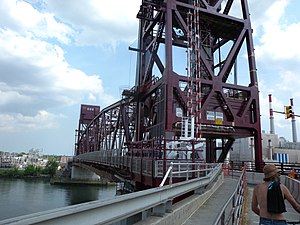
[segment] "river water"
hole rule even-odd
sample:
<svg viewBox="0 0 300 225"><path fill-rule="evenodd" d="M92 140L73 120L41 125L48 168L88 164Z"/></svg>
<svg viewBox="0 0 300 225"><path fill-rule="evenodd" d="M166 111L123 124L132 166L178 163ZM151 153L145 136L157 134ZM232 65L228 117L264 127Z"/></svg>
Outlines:
<svg viewBox="0 0 300 225"><path fill-rule="evenodd" d="M0 178L0 220L47 210L96 200L102 200L100 201L111 199L115 197L116 190L115 186L80 185L51 185L48 180L34 179L18 179Z"/></svg>

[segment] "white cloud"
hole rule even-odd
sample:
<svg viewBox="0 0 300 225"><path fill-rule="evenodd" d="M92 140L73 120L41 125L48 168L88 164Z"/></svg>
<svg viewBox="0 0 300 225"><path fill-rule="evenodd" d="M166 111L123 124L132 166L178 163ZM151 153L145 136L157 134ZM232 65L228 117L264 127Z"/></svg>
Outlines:
<svg viewBox="0 0 300 225"><path fill-rule="evenodd" d="M49 13L44 13L40 12L36 9L30 4L24 1L12 0L2 0L0 3L0 10L1 18L5 18L0 20L0 26L4 28L8 28L13 30L17 32L21 35L31 35L38 38L55 38L59 41L66 44L70 42L70 37L73 33L72 29L68 26L64 24L59 22L55 19L53 14Z"/></svg>
<svg viewBox="0 0 300 225"><path fill-rule="evenodd" d="M113 46L120 42L131 42L136 39L137 33L138 21L136 17L141 1L139 0L117 1L93 0L88 1L82 0L78 0L75 2L71 0L59 1L53 0L45 1L47 11L54 13L59 20L71 25L77 32L75 40L78 45L93 45L105 47L106 43Z"/></svg>
<svg viewBox="0 0 300 225"><path fill-rule="evenodd" d="M30 102L31 100L32 99L28 96L25 96L21 94L16 91L9 91L11 90L5 91L1 91L1 88L0 91L0 97L1 95L0 102L0 107L9 103L13 102L17 103L18 102Z"/></svg>
<svg viewBox="0 0 300 225"><path fill-rule="evenodd" d="M263 23L261 23L264 33L260 39L259 43L256 47L256 55L258 60L269 59L266 61L275 60L286 60L291 59L295 60L300 61L300 46L294 44L299 41L300 35L300 23L295 23L285 24L283 18L285 15L285 10L290 2L289 0L282 0L278 1L274 1L272 5L267 9L265 14Z"/></svg>
<svg viewBox="0 0 300 225"><path fill-rule="evenodd" d="M42 110L38 111L36 115L32 116L25 116L19 113L13 114L0 114L0 133L1 131L10 132L23 132L29 129L32 131L41 129L50 128L54 128L58 127L57 120L57 119L62 116L57 116L46 111Z"/></svg>
<svg viewBox="0 0 300 225"><path fill-rule="evenodd" d="M68 57L72 57L74 44L82 46L90 45L100 51L117 47L119 43L128 43L136 38L138 20L135 17L141 2L140 0L123 1L99 1L67 0L63 1L41 0L1 0L0 5L0 95L0 132L3 140L1 144L6 148L13 145L9 140L5 140L9 132L19 132L19 139L23 148L25 142L33 143L40 142L46 143L45 133L47 129L58 130L67 129L72 133L70 120L77 124L77 118L73 121L76 114L70 111L72 105L87 104L101 105L101 108L114 102L115 98L105 92L98 68L94 69L91 73L79 69L79 65L73 65L65 59L65 52L70 50ZM21 135L25 131L30 131L35 140L27 140L26 135ZM92 65L94 58L87 64ZM62 111L67 116L61 116ZM73 138L67 142L74 142Z"/></svg>
<svg viewBox="0 0 300 225"><path fill-rule="evenodd" d="M59 92L60 95L63 90L66 94L70 91L79 91L97 93L101 92L103 88L99 75L89 76L83 72L70 66L64 59L64 51L58 46L43 41L21 36L13 31L0 29L0 47L2 54L0 57L0 63L2 67L0 70L2 74L2 81L8 86L21 88L25 92L32 91L25 88L28 86L32 86L33 90L41 93L43 92L50 91ZM22 62L27 71L21 72L18 66Z"/></svg>
<svg viewBox="0 0 300 225"><path fill-rule="evenodd" d="M1 117L6 119L9 123L2 122L2 129L14 130L13 127L17 125L19 121L23 121L21 126L34 128L42 126L45 128L53 128L53 121L58 117L50 117L50 114L45 114L46 110L80 103L86 99L95 103L110 104L114 99L110 96L104 93L103 85L99 75L89 75L84 72L73 67L67 63L64 57L64 50L59 46L36 38L30 35L22 35L9 29L0 29L0 50L2 53L0 56L0 72L1 76L0 91L1 96L0 105L1 112L7 112ZM42 124L40 119L52 119L49 123L46 121Z"/></svg>

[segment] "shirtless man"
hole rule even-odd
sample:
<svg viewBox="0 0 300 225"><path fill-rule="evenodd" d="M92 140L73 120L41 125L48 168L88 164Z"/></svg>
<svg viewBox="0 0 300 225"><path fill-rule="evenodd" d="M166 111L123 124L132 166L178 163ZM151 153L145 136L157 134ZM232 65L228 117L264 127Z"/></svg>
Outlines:
<svg viewBox="0 0 300 225"><path fill-rule="evenodd" d="M264 175L264 182L257 185L254 189L252 199L252 209L260 218L260 224L263 225L275 224L273 225L282 224L287 224L284 212L285 210L285 206L282 213L276 213L268 212L267 205L267 194L269 185L274 181L279 183L280 179L280 171L275 165L271 164L267 164L263 169ZM294 209L300 214L300 206L293 197L285 185L280 184L280 188L282 193L283 199L287 199ZM284 206L284 201L283 204Z"/></svg>

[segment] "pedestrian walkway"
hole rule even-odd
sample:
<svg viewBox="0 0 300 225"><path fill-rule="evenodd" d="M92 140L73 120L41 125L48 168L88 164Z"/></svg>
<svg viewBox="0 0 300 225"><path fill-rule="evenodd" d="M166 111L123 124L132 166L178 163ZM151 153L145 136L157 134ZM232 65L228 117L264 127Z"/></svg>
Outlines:
<svg viewBox="0 0 300 225"><path fill-rule="evenodd" d="M196 211L182 224L185 225L212 225L215 220L220 213L227 200L231 196L235 189L237 184L237 179L226 177L223 183L207 201ZM245 208L244 206L242 225L259 225L259 218L251 209L251 202L254 186L255 185L248 185L247 188L245 200ZM286 213L286 217L287 221L299 221L300 217L299 215L285 199L287 212Z"/></svg>
<svg viewBox="0 0 300 225"><path fill-rule="evenodd" d="M185 225L212 225L220 213L223 207L229 198L235 190L237 183L238 180L227 177L226 176L223 183L208 200L196 211L182 224Z"/></svg>

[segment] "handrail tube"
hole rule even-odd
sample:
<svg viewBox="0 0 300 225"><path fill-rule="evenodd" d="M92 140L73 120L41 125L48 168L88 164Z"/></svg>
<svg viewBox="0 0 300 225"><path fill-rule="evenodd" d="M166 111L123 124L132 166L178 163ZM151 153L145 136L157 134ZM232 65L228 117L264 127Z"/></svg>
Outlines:
<svg viewBox="0 0 300 225"><path fill-rule="evenodd" d="M168 170L161 183L159 186L162 187L164 184L171 171L173 167L173 162L171 162L171 165L168 169Z"/></svg>
<svg viewBox="0 0 300 225"><path fill-rule="evenodd" d="M180 171L175 171L171 173L176 174L186 173L189 172L187 173L198 172L211 171L212 169L213 168L209 169L196 169L192 170Z"/></svg>
<svg viewBox="0 0 300 225"><path fill-rule="evenodd" d="M245 172L246 172L245 168L243 168L242 173L239 178L238 182L234 192L233 193L227 201L223 207L219 215L216 220L215 219L214 225L218 225L219 222L222 221L223 218L222 217L225 211L229 204L233 199L234 202L234 198L236 194L240 195L245 193L238 193L240 188L244 189L246 187L242 187L245 185L244 177L245 179ZM231 212L236 212L235 211L235 207L240 205L240 202L237 202L237 204L233 204ZM228 223L230 220L230 216L229 216L224 224L228 224ZM229 213L231 214L233 213Z"/></svg>
<svg viewBox="0 0 300 225"><path fill-rule="evenodd" d="M169 183L170 184L172 184L172 181L173 175L180 174L186 174L186 180L190 179L189 178L189 174L196 172L198 172L198 179L199 177L199 172L206 172L205 176L206 176L216 168L219 164L215 163L196 163L184 162L186 163L180 162L171 162L167 172L166 173L160 185L158 186L162 187L164 184L168 176L170 176ZM197 165L199 169L189 170L189 166L194 166L192 165ZM181 165L185 165L186 166L186 170L181 170ZM176 165L178 165L178 171L174 171ZM200 167L201 165L206 167L207 168L202 168Z"/></svg>

